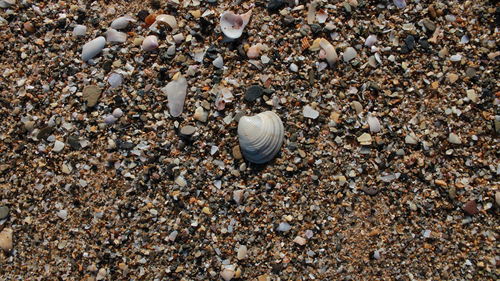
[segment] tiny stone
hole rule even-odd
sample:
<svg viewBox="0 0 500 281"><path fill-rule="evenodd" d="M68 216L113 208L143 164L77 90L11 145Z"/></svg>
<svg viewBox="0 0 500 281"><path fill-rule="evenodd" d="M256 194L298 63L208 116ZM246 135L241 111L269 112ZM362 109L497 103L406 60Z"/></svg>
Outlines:
<svg viewBox="0 0 500 281"><path fill-rule="evenodd" d="M233 199L237 204L241 204L243 198L244 192L244 190L237 190L233 191Z"/></svg>
<svg viewBox="0 0 500 281"><path fill-rule="evenodd" d="M457 55L452 55L450 58L451 61L456 62L461 61L462 57L460 54L455 54Z"/></svg>
<svg viewBox="0 0 500 281"><path fill-rule="evenodd" d="M258 98L263 95L264 92L262 87L258 85L253 85L249 87L248 87L245 93L245 95L244 99L249 102L253 102L254 101Z"/></svg>
<svg viewBox="0 0 500 281"><path fill-rule="evenodd" d="M235 272L234 270L229 268L225 268L220 274L222 278L226 281L229 281L234 278L235 274Z"/></svg>
<svg viewBox="0 0 500 281"><path fill-rule="evenodd" d="M353 101L351 104L352 108L355 109L356 113L357 114L361 114L363 111L363 107L360 102L357 101Z"/></svg>
<svg viewBox="0 0 500 281"><path fill-rule="evenodd" d="M282 232L286 232L290 230L291 228L291 227L288 223L284 222L281 222L278 227L277 230L278 231Z"/></svg>
<svg viewBox="0 0 500 281"><path fill-rule="evenodd" d="M470 215L474 215L479 213L479 211L477 207L477 204L475 200L470 200L464 205L463 209L466 213Z"/></svg>
<svg viewBox="0 0 500 281"><path fill-rule="evenodd" d="M94 107L97 103L98 99L99 99L101 94L101 90L98 86L94 85L88 85L90 86L86 86L83 91L83 97L86 102L88 107Z"/></svg>
<svg viewBox="0 0 500 281"><path fill-rule="evenodd" d="M232 148L232 154L234 158L238 160L243 158L242 157L241 151L239 145L237 145Z"/></svg>
<svg viewBox="0 0 500 281"><path fill-rule="evenodd" d="M66 220L68 215L67 211L65 210L61 210L56 213L58 217L64 220Z"/></svg>
<svg viewBox="0 0 500 281"><path fill-rule="evenodd" d="M120 108L116 108L113 112L112 114L115 118L119 118L123 116L123 112Z"/></svg>
<svg viewBox="0 0 500 281"><path fill-rule="evenodd" d="M53 147L52 151L57 152L59 152L63 150L65 146L64 142L63 142L56 140Z"/></svg>
<svg viewBox="0 0 500 281"><path fill-rule="evenodd" d="M247 247L244 245L242 245L238 248L237 253L237 258L238 260L242 260L246 258L247 256Z"/></svg>
<svg viewBox="0 0 500 281"><path fill-rule="evenodd" d="M190 136L194 134L196 130L196 128L192 126L187 125L189 126L185 126L181 128L180 133L185 136Z"/></svg>
<svg viewBox="0 0 500 281"><path fill-rule="evenodd" d="M349 48L346 48L343 54L343 60L346 62L348 62L355 58L357 55L357 53L355 49L351 47L347 47Z"/></svg>
<svg viewBox="0 0 500 281"><path fill-rule="evenodd" d="M362 190L364 192L368 195L372 196L376 195L379 191L377 188L373 187L363 187Z"/></svg>
<svg viewBox="0 0 500 281"><path fill-rule="evenodd" d="M290 66L290 71L295 72L299 71L298 70L298 66L296 64L292 63Z"/></svg>
<svg viewBox="0 0 500 281"><path fill-rule="evenodd" d="M12 250L13 246L13 230L10 228L4 228L0 233L0 248L5 251L8 252Z"/></svg>
<svg viewBox="0 0 500 281"><path fill-rule="evenodd" d="M455 83L458 79L459 78L457 74L451 73L450 72L447 76L448 82L451 84Z"/></svg>
<svg viewBox="0 0 500 281"><path fill-rule="evenodd" d="M6 206L0 206L0 220L4 219L9 215L9 211L10 211L8 207Z"/></svg>
<svg viewBox="0 0 500 281"><path fill-rule="evenodd" d="M371 135L367 133L363 133L362 135L357 138L358 142L363 145L370 145L372 141Z"/></svg>
<svg viewBox="0 0 500 281"><path fill-rule="evenodd" d="M459 137L454 133L450 133L448 139L449 142L453 144L460 144L462 143Z"/></svg>
<svg viewBox="0 0 500 281"><path fill-rule="evenodd" d="M495 195L495 200L497 205L500 206L500 191L497 191Z"/></svg>
<svg viewBox="0 0 500 281"><path fill-rule="evenodd" d="M418 142L418 141L415 135L413 133L411 134L406 135L405 139L405 143L410 144L417 144Z"/></svg>
<svg viewBox="0 0 500 281"><path fill-rule="evenodd" d="M308 105L305 105L303 109L303 115L304 117L314 119L318 118L319 114L319 112Z"/></svg>
<svg viewBox="0 0 500 281"><path fill-rule="evenodd" d="M300 236L296 236L294 240L292 241L295 242L297 244L302 246L306 244L307 242L308 241L304 238Z"/></svg>
<svg viewBox="0 0 500 281"><path fill-rule="evenodd" d="M208 113L201 107L197 107L197 110L196 108L193 118L201 122L206 122L208 118Z"/></svg>
<svg viewBox="0 0 500 281"><path fill-rule="evenodd" d="M472 102L477 103L479 101L478 96L475 91L474 89L470 89L466 91L467 96Z"/></svg>

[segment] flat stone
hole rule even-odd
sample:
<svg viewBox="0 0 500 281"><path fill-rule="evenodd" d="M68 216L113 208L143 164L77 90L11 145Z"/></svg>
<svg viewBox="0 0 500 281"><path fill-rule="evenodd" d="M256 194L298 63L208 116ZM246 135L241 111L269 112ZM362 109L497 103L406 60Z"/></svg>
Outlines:
<svg viewBox="0 0 500 281"><path fill-rule="evenodd" d="M425 18L422 22L426 29L433 32L434 30L435 32L436 27L435 23L431 20L427 18Z"/></svg>
<svg viewBox="0 0 500 281"><path fill-rule="evenodd" d="M86 102L88 107L94 107L97 103L100 97L102 90L98 86L94 85L88 85L90 86L86 86L83 91L83 97Z"/></svg>
<svg viewBox="0 0 500 281"><path fill-rule="evenodd" d="M0 206L0 220L4 219L4 218L8 217L10 209L6 206Z"/></svg>
<svg viewBox="0 0 500 281"><path fill-rule="evenodd" d="M459 76L457 74L453 73L449 73L447 76L448 82L451 84L455 83L458 80Z"/></svg>
<svg viewBox="0 0 500 281"><path fill-rule="evenodd" d="M372 196L376 195L379 191L377 188L373 187L364 187L363 186L362 191L368 195Z"/></svg>
<svg viewBox="0 0 500 281"><path fill-rule="evenodd" d="M180 133L185 136L189 136L193 135L196 131L196 128L192 126L188 125L189 126L185 126L181 128Z"/></svg>
<svg viewBox="0 0 500 281"><path fill-rule="evenodd" d="M262 96L264 92L262 87L258 85L253 85L248 88L247 88L244 99L249 102L253 102L254 101L258 98Z"/></svg>
<svg viewBox="0 0 500 281"><path fill-rule="evenodd" d="M241 151L239 145L237 145L232 148L232 154L234 158L238 160L243 158L242 157Z"/></svg>
<svg viewBox="0 0 500 281"><path fill-rule="evenodd" d="M42 128L41 128L38 133L37 136L38 139L45 139L51 135L51 134L54 130L54 128L49 126L47 126Z"/></svg>
<svg viewBox="0 0 500 281"><path fill-rule="evenodd" d="M454 133L450 133L448 139L449 142L453 144L460 144L462 143L459 137L459 136Z"/></svg>

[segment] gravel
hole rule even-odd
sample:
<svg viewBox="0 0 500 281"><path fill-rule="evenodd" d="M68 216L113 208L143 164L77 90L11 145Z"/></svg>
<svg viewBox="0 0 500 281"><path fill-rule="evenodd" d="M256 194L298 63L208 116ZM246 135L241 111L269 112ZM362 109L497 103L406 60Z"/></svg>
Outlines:
<svg viewBox="0 0 500 281"><path fill-rule="evenodd" d="M500 125L498 82L498 5L491 1L292 1L269 0L261 1L22 1L0 0L0 74L0 225L0 280L50 279L71 280L496 280L498 275L499 145ZM241 116L252 116L268 110L278 114L284 125L284 144L272 160L262 164L249 163L241 155L237 129ZM220 14L231 11L241 15L251 10L251 19L234 40L224 36L220 24ZM110 43L104 39L113 21L123 18L112 26L121 28ZM166 22L155 24L156 17Z"/></svg>

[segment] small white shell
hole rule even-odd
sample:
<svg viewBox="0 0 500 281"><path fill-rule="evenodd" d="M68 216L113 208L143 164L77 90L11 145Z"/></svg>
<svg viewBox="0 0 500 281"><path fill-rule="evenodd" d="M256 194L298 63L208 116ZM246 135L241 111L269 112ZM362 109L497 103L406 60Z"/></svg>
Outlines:
<svg viewBox="0 0 500 281"><path fill-rule="evenodd" d="M127 38L127 34L122 32L120 32L112 28L109 28L106 33L106 41L109 42L114 42L121 43L126 42Z"/></svg>
<svg viewBox="0 0 500 281"><path fill-rule="evenodd" d="M87 61L91 59L97 55L101 52L105 45L106 39L102 36L99 37L90 41L83 45L82 49L82 53L81 56L83 61Z"/></svg>
<svg viewBox="0 0 500 281"><path fill-rule="evenodd" d="M161 14L157 16L154 23L150 26L150 30L157 32L158 32L158 26L165 25L165 24L169 26L174 31L176 31L178 28L177 22L174 16L163 14Z"/></svg>
<svg viewBox="0 0 500 281"><path fill-rule="evenodd" d="M155 35L150 35L145 38L142 43L142 50L147 51L151 51L155 49L159 46L157 38Z"/></svg>
<svg viewBox="0 0 500 281"><path fill-rule="evenodd" d="M236 14L227 11L221 14L220 20L221 30L228 38L235 39L239 38L242 34L245 27L248 23L250 19L252 12L250 9L247 13L240 15Z"/></svg>
<svg viewBox="0 0 500 281"><path fill-rule="evenodd" d="M116 19L111 23L110 27L117 30L126 28L130 22L136 22L136 21L133 17L129 15L125 15Z"/></svg>
<svg viewBox="0 0 500 281"><path fill-rule="evenodd" d="M187 89L187 80L179 73L173 76L173 81L169 82L166 86L161 89L167 95L169 112L171 116L176 117L180 116L183 110Z"/></svg>
<svg viewBox="0 0 500 281"><path fill-rule="evenodd" d="M247 160L254 163L261 164L270 161L278 152L283 142L284 134L284 127L282 122L278 115L271 111L266 111L251 117L245 116L240 118L238 126L238 133L240 148L243 155Z"/></svg>

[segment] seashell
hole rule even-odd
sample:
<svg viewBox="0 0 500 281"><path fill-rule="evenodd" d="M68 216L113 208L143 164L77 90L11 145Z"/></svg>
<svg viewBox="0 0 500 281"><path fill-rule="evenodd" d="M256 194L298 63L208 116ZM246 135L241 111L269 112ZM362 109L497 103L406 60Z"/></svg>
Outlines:
<svg viewBox="0 0 500 281"><path fill-rule="evenodd" d="M107 32L106 33L106 41L109 42L114 42L121 43L126 42L127 38L127 34L122 32L120 32L112 28L108 28Z"/></svg>
<svg viewBox="0 0 500 281"><path fill-rule="evenodd" d="M253 116L244 116L240 118L238 126L238 133L240 148L243 155L247 160L254 163L261 164L270 161L278 152L283 142L284 134L284 127L282 122L278 115L271 111L267 111Z"/></svg>
<svg viewBox="0 0 500 281"><path fill-rule="evenodd" d="M406 6L406 0L393 0L393 2L397 8L405 8Z"/></svg>
<svg viewBox="0 0 500 281"><path fill-rule="evenodd" d="M166 86L161 89L167 95L169 112L171 116L176 117L180 116L183 110L184 103L186 95L187 89L187 80L179 73L173 76L173 81L169 82Z"/></svg>
<svg viewBox="0 0 500 281"><path fill-rule="evenodd" d="M250 10L246 13L241 15L236 14L227 11L221 14L220 20L221 30L228 38L235 39L239 38L242 34L245 27L248 23L252 14L252 10Z"/></svg>
<svg viewBox="0 0 500 281"><path fill-rule="evenodd" d="M102 36L99 37L90 41L83 45L82 49L82 53L81 56L83 61L87 61L91 59L97 55L101 52L105 45L106 39Z"/></svg>
<svg viewBox="0 0 500 281"><path fill-rule="evenodd" d="M366 39L364 45L368 47L370 47L374 46L377 41L377 36L375 35L369 35Z"/></svg>
<svg viewBox="0 0 500 281"><path fill-rule="evenodd" d="M319 10L316 14L316 19L320 24L325 23L328 17L328 16L327 12L323 11L324 10Z"/></svg>
<svg viewBox="0 0 500 281"><path fill-rule="evenodd" d="M116 19L111 23L110 27L116 30L118 30L126 28L130 22L136 22L136 21L133 17L129 15L125 15Z"/></svg>
<svg viewBox="0 0 500 281"><path fill-rule="evenodd" d="M332 44L327 41L327 40L322 38L319 42L320 48L325 52L327 61L331 68L338 60L338 56L335 49Z"/></svg>
<svg viewBox="0 0 500 281"><path fill-rule="evenodd" d="M308 6L307 23L309 24L313 24L315 19L316 10L317 4L318 6L318 1L312 1Z"/></svg>
<svg viewBox="0 0 500 281"><path fill-rule="evenodd" d="M376 133L380 132L381 128L381 125L378 119L370 114L368 114L367 121L368 125L369 123L370 132L375 133Z"/></svg>
<svg viewBox="0 0 500 281"><path fill-rule="evenodd" d="M151 51L157 49L159 45L158 42L157 37L154 35L150 35L145 38L142 43L142 49L145 51Z"/></svg>
<svg viewBox="0 0 500 281"><path fill-rule="evenodd" d="M163 14L159 14L161 15L156 16L155 21L150 27L150 31L151 30L155 31L158 30L158 26L164 25L168 25L174 31L178 29L177 21L176 20L174 16Z"/></svg>
<svg viewBox="0 0 500 281"><path fill-rule="evenodd" d="M220 69L224 67L224 64L222 56L218 55L217 57L212 63L215 67Z"/></svg>
<svg viewBox="0 0 500 281"><path fill-rule="evenodd" d="M86 35L87 27L83 25L76 25L73 30L73 36L77 37L82 36Z"/></svg>

